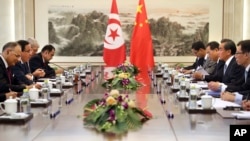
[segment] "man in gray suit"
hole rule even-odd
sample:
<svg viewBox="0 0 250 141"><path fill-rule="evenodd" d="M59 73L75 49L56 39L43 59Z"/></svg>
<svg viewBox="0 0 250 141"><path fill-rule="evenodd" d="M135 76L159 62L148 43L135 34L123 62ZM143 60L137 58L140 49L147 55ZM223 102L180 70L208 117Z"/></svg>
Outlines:
<svg viewBox="0 0 250 141"><path fill-rule="evenodd" d="M196 60L193 65L189 66L183 68L182 72L185 74L189 74L197 70L201 67L205 70L210 74L214 71L216 64L216 62L209 59L204 43L201 41L197 41L192 44L192 50L193 54L197 57Z"/></svg>
<svg viewBox="0 0 250 141"><path fill-rule="evenodd" d="M215 41L213 41L209 42L206 46L206 48L207 54L209 58L206 62L203 67L207 71L209 75L205 75L200 72L195 72L192 76L194 79L199 80L211 81L211 80L215 81L215 79L213 79L212 75L214 75L219 68L218 69L219 61L219 43Z"/></svg>

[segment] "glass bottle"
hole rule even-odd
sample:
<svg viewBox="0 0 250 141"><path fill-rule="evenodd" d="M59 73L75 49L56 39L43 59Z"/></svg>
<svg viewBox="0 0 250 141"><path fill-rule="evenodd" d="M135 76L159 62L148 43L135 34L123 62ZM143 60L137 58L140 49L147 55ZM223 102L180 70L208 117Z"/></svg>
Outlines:
<svg viewBox="0 0 250 141"><path fill-rule="evenodd" d="M192 86L190 87L189 102L189 106L188 104L189 108L190 109L196 109L197 107L197 91L195 87L196 86Z"/></svg>
<svg viewBox="0 0 250 141"><path fill-rule="evenodd" d="M20 98L20 112L26 113L30 113L31 106L30 103L30 98L29 94L28 89L23 89L23 93L21 97Z"/></svg>
<svg viewBox="0 0 250 141"><path fill-rule="evenodd" d="M56 89L59 89L61 92L62 88L62 83L61 78L62 77L58 76L56 78Z"/></svg>
<svg viewBox="0 0 250 141"><path fill-rule="evenodd" d="M45 78L44 83L42 90L43 98L46 99L50 99L50 93L51 91L48 83L48 79L46 79Z"/></svg>

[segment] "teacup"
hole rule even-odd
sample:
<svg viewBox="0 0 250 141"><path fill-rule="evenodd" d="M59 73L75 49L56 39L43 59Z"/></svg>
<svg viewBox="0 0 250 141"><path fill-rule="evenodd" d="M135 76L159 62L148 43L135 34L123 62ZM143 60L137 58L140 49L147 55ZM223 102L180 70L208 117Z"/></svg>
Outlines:
<svg viewBox="0 0 250 141"><path fill-rule="evenodd" d="M5 101L0 103L0 109L7 114L11 115L12 114L17 112L17 100L10 98L6 100ZM4 108L1 106L4 105Z"/></svg>
<svg viewBox="0 0 250 141"><path fill-rule="evenodd" d="M201 104L203 109L211 109L213 106L213 97L209 95L205 95L201 96Z"/></svg>
<svg viewBox="0 0 250 141"><path fill-rule="evenodd" d="M53 88L53 82L52 81L48 81L49 89L52 90Z"/></svg>
<svg viewBox="0 0 250 141"><path fill-rule="evenodd" d="M30 99L32 100L36 100L39 99L39 90L34 87L30 89L29 90Z"/></svg>
<svg viewBox="0 0 250 141"><path fill-rule="evenodd" d="M65 76L62 75L60 76L61 80L61 84L64 84L66 80Z"/></svg>

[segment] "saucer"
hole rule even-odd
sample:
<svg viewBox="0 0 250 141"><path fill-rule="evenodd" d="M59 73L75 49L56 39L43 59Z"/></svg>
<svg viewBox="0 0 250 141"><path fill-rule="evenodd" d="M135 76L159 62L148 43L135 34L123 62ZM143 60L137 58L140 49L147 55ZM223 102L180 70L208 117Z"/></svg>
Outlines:
<svg viewBox="0 0 250 141"><path fill-rule="evenodd" d="M47 103L48 101L48 99L35 99L37 100L32 100L31 103Z"/></svg>
<svg viewBox="0 0 250 141"><path fill-rule="evenodd" d="M14 113L10 115L10 118L15 119L23 119L29 116L27 115L29 114L23 113Z"/></svg>
<svg viewBox="0 0 250 141"><path fill-rule="evenodd" d="M180 96L180 91L179 91L176 93L178 97L189 97L187 92L185 92L185 96Z"/></svg>
<svg viewBox="0 0 250 141"><path fill-rule="evenodd" d="M51 88L51 93L60 93L61 92L60 89L53 88L52 90Z"/></svg>

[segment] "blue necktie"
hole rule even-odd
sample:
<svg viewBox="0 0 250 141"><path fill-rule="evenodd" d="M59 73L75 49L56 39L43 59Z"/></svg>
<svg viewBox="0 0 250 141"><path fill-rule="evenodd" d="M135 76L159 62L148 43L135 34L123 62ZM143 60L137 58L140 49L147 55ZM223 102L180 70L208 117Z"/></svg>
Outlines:
<svg viewBox="0 0 250 141"><path fill-rule="evenodd" d="M245 82L246 84L248 73L248 71L245 71L245 75L244 73L245 78Z"/></svg>
<svg viewBox="0 0 250 141"><path fill-rule="evenodd" d="M223 72L224 76L227 68L227 65L225 63Z"/></svg>

